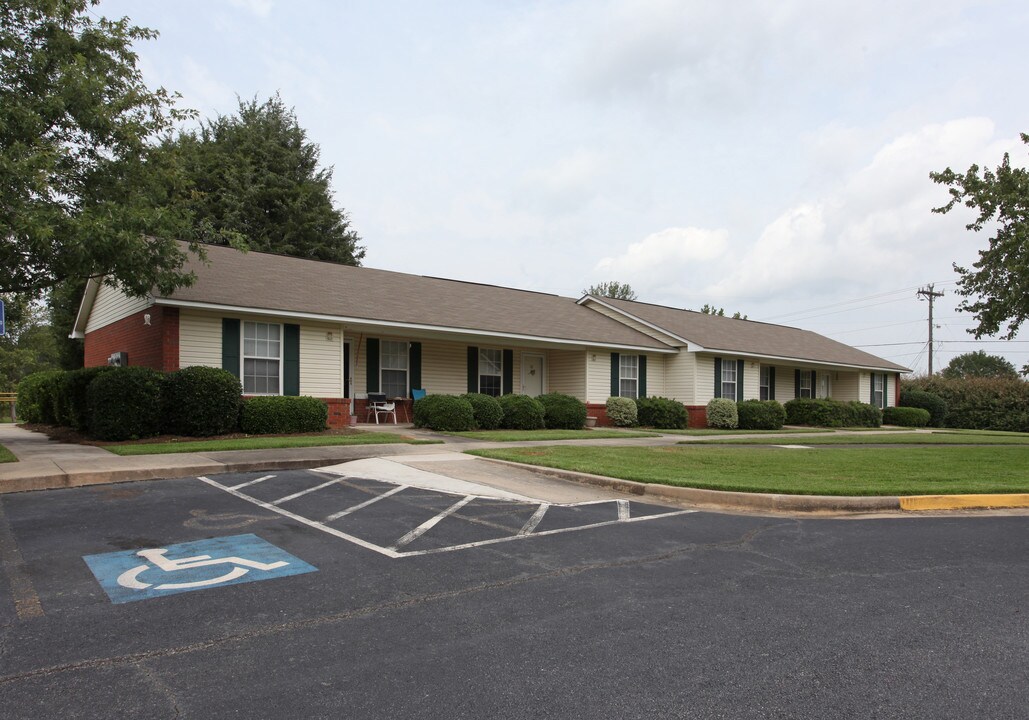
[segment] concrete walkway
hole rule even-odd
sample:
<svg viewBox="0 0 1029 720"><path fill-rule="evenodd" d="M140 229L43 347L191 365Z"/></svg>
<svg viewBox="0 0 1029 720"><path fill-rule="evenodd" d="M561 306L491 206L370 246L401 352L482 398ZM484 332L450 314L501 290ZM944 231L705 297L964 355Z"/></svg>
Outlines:
<svg viewBox="0 0 1029 720"><path fill-rule="evenodd" d="M656 447L674 445L704 436L663 435L559 441L489 442L422 431L409 425L364 427L401 436L442 441L434 445L414 445L406 443L120 456L95 446L62 443L11 424L0 424L0 444L12 451L20 462L0 464L0 493L72 487L97 484L239 472L315 468L346 475L353 474L454 492L560 503L645 495L653 502L711 508L767 512L880 513L922 508L904 506L910 498L809 496L727 492L642 483L580 473L464 456L464 450L548 445L631 446ZM930 496L936 510L977 507L1029 507L1029 495L1011 496ZM862 434L836 431L822 433L767 435L759 437L782 437L793 444L818 435Z"/></svg>

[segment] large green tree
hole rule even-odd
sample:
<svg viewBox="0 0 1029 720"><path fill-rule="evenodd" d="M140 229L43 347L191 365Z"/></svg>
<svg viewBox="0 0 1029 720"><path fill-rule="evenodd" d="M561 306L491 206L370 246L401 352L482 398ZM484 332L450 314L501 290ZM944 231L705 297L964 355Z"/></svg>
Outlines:
<svg viewBox="0 0 1029 720"><path fill-rule="evenodd" d="M102 276L133 294L144 295L156 286L164 293L190 282L191 276L181 269L187 253L174 240L194 238L185 198L184 179L156 141L190 113L175 108L175 96L160 88L151 91L144 82L131 45L157 36L153 30L132 25L128 19L111 20L95 15L96 0L5 0L0 3L0 178L0 291L37 295L66 281Z"/></svg>
<svg viewBox="0 0 1029 720"><path fill-rule="evenodd" d="M255 100L240 101L237 114L203 122L198 130L185 132L166 143L165 149L184 170L194 191L189 204L198 229L208 241L222 244L236 240L255 250L357 265L366 253L345 212L335 206L331 188L332 168L319 167L320 147L308 139L306 131L299 125L295 112L277 95L260 104Z"/></svg>
<svg viewBox="0 0 1029 720"><path fill-rule="evenodd" d="M724 308L714 306L705 303L705 305L700 309L699 313L722 317L726 316ZM747 315L743 315L739 312L735 312L731 317L734 319L748 319Z"/></svg>
<svg viewBox="0 0 1029 720"><path fill-rule="evenodd" d="M1003 357L989 354L981 350L956 355L940 373L944 377L950 379L957 379L971 377L996 377L1013 379L1018 377L1018 373L1013 365Z"/></svg>
<svg viewBox="0 0 1029 720"><path fill-rule="evenodd" d="M25 294L5 294L0 297L4 302L6 334L0 338L0 392L12 392L20 379L34 372L56 368L58 362L56 345L44 306Z"/></svg>
<svg viewBox="0 0 1029 720"><path fill-rule="evenodd" d="M593 285L583 290L583 294L593 295L599 297L605 297L624 300L633 301L637 300L637 294L628 283L621 283L617 281L605 281Z"/></svg>
<svg viewBox="0 0 1029 720"><path fill-rule="evenodd" d="M1005 153L997 170L982 169L973 164L965 173L956 173L949 168L941 172L929 173L932 181L949 187L950 201L932 212L944 214L960 204L976 210L978 214L974 221L966 225L966 229L979 232L985 228L994 231L987 249L979 251L979 260L970 268L953 265L959 275L958 292L965 298L959 306L961 310L972 312L978 324L970 331L977 338L999 334L1006 339L1012 339L1029 316L1029 170L1011 166L1009 154ZM1020 135L1023 142L1029 144L1029 133Z"/></svg>

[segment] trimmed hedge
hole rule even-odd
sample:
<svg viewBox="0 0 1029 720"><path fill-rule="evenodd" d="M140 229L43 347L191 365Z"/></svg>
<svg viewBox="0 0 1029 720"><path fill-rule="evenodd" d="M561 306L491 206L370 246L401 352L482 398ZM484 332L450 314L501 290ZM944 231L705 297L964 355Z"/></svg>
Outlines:
<svg viewBox="0 0 1029 720"><path fill-rule="evenodd" d="M902 389L900 397L900 406L907 407L922 408L929 412L930 416L929 425L933 427L943 427L948 411L947 403L941 396L931 392L912 388L910 389Z"/></svg>
<svg viewBox="0 0 1029 720"><path fill-rule="evenodd" d="M638 425L638 411L635 399L612 396L607 399L606 404L606 411L608 419L616 426L621 427L630 427Z"/></svg>
<svg viewBox="0 0 1029 720"><path fill-rule="evenodd" d="M653 397L636 399L638 423L643 426L671 429L683 429L687 427L688 421L688 413L684 405L676 400L657 396Z"/></svg>
<svg viewBox="0 0 1029 720"><path fill-rule="evenodd" d="M35 423L54 424L56 420L55 413L55 401L58 387L64 375L63 370L38 372L26 376L19 381L17 395L17 411L19 419L27 423Z"/></svg>
<svg viewBox="0 0 1029 720"><path fill-rule="evenodd" d="M448 432L462 432L471 430L475 428L475 420L472 402L463 397L438 394L426 396L414 403L413 422L416 427L422 427L437 431Z"/></svg>
<svg viewBox="0 0 1029 720"><path fill-rule="evenodd" d="M278 434L318 432L326 430L328 415L328 406L321 400L307 396L260 396L246 399L243 403L240 415L240 429L247 434Z"/></svg>
<svg viewBox="0 0 1029 720"><path fill-rule="evenodd" d="M738 412L736 402L728 398L714 398L706 405L706 414L708 426L714 428L734 429L738 427Z"/></svg>
<svg viewBox="0 0 1029 720"><path fill-rule="evenodd" d="M87 414L90 435L100 440L115 441L134 439L157 435L161 428L161 394L163 379L162 373L146 367L121 367L98 374L87 386Z"/></svg>
<svg viewBox="0 0 1029 720"><path fill-rule="evenodd" d="M239 379L224 369L202 366L191 366L166 374L162 394L162 426L165 433L200 437L224 434L236 430L239 419L242 389Z"/></svg>
<svg viewBox="0 0 1029 720"><path fill-rule="evenodd" d="M879 427L882 423L882 410L870 404L853 401L849 402L827 399L798 398L785 403L786 423L792 425L806 425L822 427Z"/></svg>
<svg viewBox="0 0 1029 720"><path fill-rule="evenodd" d="M468 401L472 406L474 421L477 428L483 430L493 430L500 427L504 413L500 404L495 397L480 393L468 393L460 396Z"/></svg>
<svg viewBox="0 0 1029 720"><path fill-rule="evenodd" d="M549 429L566 429L577 430L583 428L586 422L587 412L586 405L573 396L557 393L542 394L536 398L542 405L544 409L544 419L545 427Z"/></svg>
<svg viewBox="0 0 1029 720"><path fill-rule="evenodd" d="M925 427L930 421L930 415L929 411L919 407L889 407L883 411L883 423L885 424L906 427Z"/></svg>
<svg viewBox="0 0 1029 720"><path fill-rule="evenodd" d="M113 369L108 366L97 366L70 371L65 373L60 385L57 398L57 419L60 424L84 432L89 428L88 395L88 387L98 375L105 373Z"/></svg>
<svg viewBox="0 0 1029 720"><path fill-rule="evenodd" d="M782 428L786 419L786 411L782 404L774 400L764 401L753 399L737 403L738 425L739 429L764 430L777 430Z"/></svg>
<svg viewBox="0 0 1029 720"><path fill-rule="evenodd" d="M947 412L944 422L945 427L990 430L1029 432L1029 382L1018 379L980 378L946 379L936 376L905 382L905 390L922 390L940 396L947 404Z"/></svg>
<svg viewBox="0 0 1029 720"><path fill-rule="evenodd" d="M535 398L520 394L508 394L502 396L498 399L504 414L501 425L504 429L529 430L544 429L545 425L545 410L543 404Z"/></svg>

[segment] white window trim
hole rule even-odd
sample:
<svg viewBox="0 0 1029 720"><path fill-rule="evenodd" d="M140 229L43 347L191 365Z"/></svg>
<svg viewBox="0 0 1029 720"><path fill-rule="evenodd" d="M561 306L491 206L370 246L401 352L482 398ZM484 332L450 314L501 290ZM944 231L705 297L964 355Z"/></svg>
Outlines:
<svg viewBox="0 0 1029 720"><path fill-rule="evenodd" d="M816 396L816 390L812 383L811 370L800 370L800 377L799 398L805 398L814 399ZM809 391L807 395L804 394L805 390ZM805 383L807 383L807 387L805 387Z"/></svg>
<svg viewBox="0 0 1029 720"><path fill-rule="evenodd" d="M380 339L379 364L379 382L378 386L381 393L385 393L384 386L383 371L389 371L397 372L402 370L405 374L405 392L401 397L406 398L410 396L410 341L398 340ZM404 344L406 356L406 363L404 368L385 367L383 360L386 356L385 347L383 347L388 343Z"/></svg>
<svg viewBox="0 0 1029 720"><path fill-rule="evenodd" d="M886 405L886 381L885 374L879 373L872 373L871 376L873 400L877 394L879 396L878 401L874 405L881 409L885 409ZM880 389L875 389L878 383Z"/></svg>
<svg viewBox="0 0 1029 720"><path fill-rule="evenodd" d="M499 377L499 382L500 392L498 396L504 394L503 380L504 372L504 353L502 348L479 347L478 352L477 389L479 393L482 393L482 379L484 376L491 377ZM482 354L486 351L495 352L499 354L499 370L496 374L483 372L483 358Z"/></svg>
<svg viewBox="0 0 1029 720"><path fill-rule="evenodd" d="M246 392L244 387L244 396L281 396L283 392L284 339L283 324L257 320L249 321L244 319L241 323L240 336L240 378L241 384L245 384L245 364L247 359L264 360L270 360L275 358L264 356L249 356L245 354L246 325L256 325L261 324L278 327L278 336L279 354L277 359L279 364L278 383L278 391L274 393L268 393Z"/></svg>
<svg viewBox="0 0 1029 720"><path fill-rule="evenodd" d="M639 369L640 365L639 360L640 356L632 354L619 355L619 397L630 397L636 400L639 396ZM635 377L630 377L622 375L623 366L621 360L631 358L635 359ZM635 393L630 396L622 394L622 381L630 381L635 383Z"/></svg>
<svg viewBox="0 0 1029 720"><path fill-rule="evenodd" d="M766 400L770 399L771 393L771 366L765 365L761 365L759 368L759 399Z"/></svg>
<svg viewBox="0 0 1029 720"><path fill-rule="evenodd" d="M738 375L737 361L732 359L727 360L723 359L721 365L720 392L722 397L736 401L739 380ZM726 394L726 385L732 385L732 390L731 394ZM731 372L731 380L726 379L727 370Z"/></svg>

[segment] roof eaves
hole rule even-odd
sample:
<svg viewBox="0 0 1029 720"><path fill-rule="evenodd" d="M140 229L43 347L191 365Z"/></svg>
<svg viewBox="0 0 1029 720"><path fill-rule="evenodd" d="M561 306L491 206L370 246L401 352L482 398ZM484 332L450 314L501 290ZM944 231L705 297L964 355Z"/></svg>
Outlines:
<svg viewBox="0 0 1029 720"><path fill-rule="evenodd" d="M586 306L586 302L594 302L618 314L631 319L641 324L677 341L681 342L685 345L696 345L696 344L664 328L654 324L639 317L605 302L597 296L590 295L586 295L575 304Z"/></svg>
<svg viewBox="0 0 1029 720"><path fill-rule="evenodd" d="M717 353L721 352L729 355L781 361L806 363L810 364L866 370L893 372L913 372L910 368L898 365L894 366L868 365L814 359L810 358L770 355L738 350L708 347L710 348L699 349L695 352Z"/></svg>
<svg viewBox="0 0 1029 720"><path fill-rule="evenodd" d="M100 286L104 278L89 278L80 303L73 326L72 331L68 337L72 339L83 339L85 336L85 331L88 320Z"/></svg>

